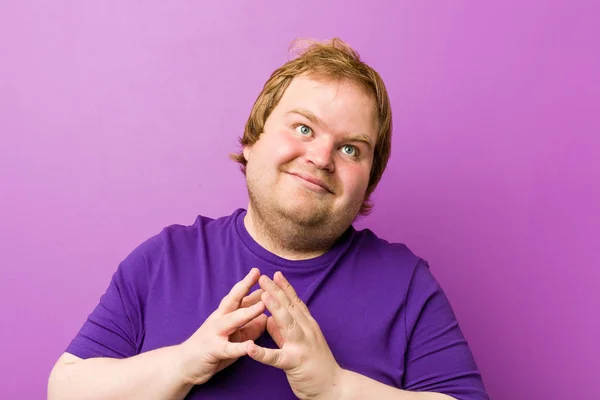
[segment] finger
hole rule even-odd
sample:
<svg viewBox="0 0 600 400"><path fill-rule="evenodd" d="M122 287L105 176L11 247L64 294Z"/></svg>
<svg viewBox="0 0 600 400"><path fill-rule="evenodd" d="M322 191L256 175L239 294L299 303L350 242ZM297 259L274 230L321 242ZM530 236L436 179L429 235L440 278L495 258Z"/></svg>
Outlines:
<svg viewBox="0 0 600 400"><path fill-rule="evenodd" d="M282 291L280 287L273 282L270 278L265 275L260 277L259 282L260 287L266 292L270 293L276 298L280 305L287 308L291 304L289 299L286 294Z"/></svg>
<svg viewBox="0 0 600 400"><path fill-rule="evenodd" d="M285 342L285 341L281 333L281 331L277 325L273 317L268 317L267 321L266 322L266 328L269 334L279 348L282 348Z"/></svg>
<svg viewBox="0 0 600 400"><path fill-rule="evenodd" d="M286 297L290 300L289 310L293 317L297 319L303 327L312 318L309 310L305 303L300 299L292 285L289 282L284 276L282 272L278 271L274 274L274 278L273 282L286 294Z"/></svg>
<svg viewBox="0 0 600 400"><path fill-rule="evenodd" d="M305 305L304 304L297 294L297 293L293 287L280 271L277 271L274 275L274 283L284 292L291 302L296 302L300 304Z"/></svg>
<svg viewBox="0 0 600 400"><path fill-rule="evenodd" d="M270 349L259 346L253 343L248 343L247 348L247 354L252 358L257 361L262 363L268 365L281 369L288 369L292 366L286 364L283 350L279 349Z"/></svg>
<svg viewBox="0 0 600 400"><path fill-rule="evenodd" d="M252 268L250 271L242 280L235 284L228 294L223 298L218 308L218 312L221 314L225 314L233 311L239 308L243 297L249 292L251 287L255 284L260 276L260 271L256 268Z"/></svg>
<svg viewBox="0 0 600 400"><path fill-rule="evenodd" d="M272 315L273 320L279 328L284 339L294 341L299 340L303 337L303 333L302 329L290 313L286 307L282 307L274 296L270 292L265 292L262 296L263 303Z"/></svg>
<svg viewBox="0 0 600 400"><path fill-rule="evenodd" d="M240 308L248 307L253 305L260 301L263 290L261 289L257 289L249 295L244 297L241 302Z"/></svg>
<svg viewBox="0 0 600 400"><path fill-rule="evenodd" d="M261 314L248 323L244 326L238 331L239 333L240 341L255 340L262 335L266 328L267 321L267 317L265 314Z"/></svg>
<svg viewBox="0 0 600 400"><path fill-rule="evenodd" d="M220 358L225 359L239 358L247 354L247 352L249 345L254 343L252 341L248 341L240 343L234 343L227 341L223 343L224 345L219 354L217 354Z"/></svg>
<svg viewBox="0 0 600 400"><path fill-rule="evenodd" d="M265 306L263 302L259 302L250 307L244 308L240 308L228 314L221 316L216 322L217 330L220 334L229 336L238 329L251 321L262 313L264 312Z"/></svg>

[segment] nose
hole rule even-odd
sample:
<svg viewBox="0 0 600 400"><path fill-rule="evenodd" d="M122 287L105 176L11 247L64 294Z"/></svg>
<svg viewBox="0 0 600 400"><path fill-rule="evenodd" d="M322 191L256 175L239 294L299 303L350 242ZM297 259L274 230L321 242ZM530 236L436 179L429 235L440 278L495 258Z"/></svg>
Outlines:
<svg viewBox="0 0 600 400"><path fill-rule="evenodd" d="M323 136L322 138L316 139L310 142L306 153L307 161L312 164L317 168L329 172L333 172L334 168L333 156L334 146L331 140Z"/></svg>

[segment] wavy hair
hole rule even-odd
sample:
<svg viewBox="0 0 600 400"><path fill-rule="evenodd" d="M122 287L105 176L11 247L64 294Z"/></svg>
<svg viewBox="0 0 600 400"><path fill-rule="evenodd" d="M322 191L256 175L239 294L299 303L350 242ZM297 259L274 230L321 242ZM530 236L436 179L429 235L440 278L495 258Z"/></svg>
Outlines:
<svg viewBox="0 0 600 400"><path fill-rule="evenodd" d="M242 147L254 144L263 132L265 123L272 111L276 107L292 80L299 75L306 75L316 79L331 80L335 82L344 81L355 83L364 89L375 99L377 107L379 127L369 182L363 203L358 214L367 215L373 207L370 197L380 180L386 167L391 151L392 112L389 97L383 81L378 73L372 68L362 61L358 53L338 37L325 42L319 42L303 40L295 40L290 47L290 54L294 57L272 73L255 102L253 106L243 134L239 141ZM241 152L231 155L232 159L240 164L241 171L245 174L247 161Z"/></svg>

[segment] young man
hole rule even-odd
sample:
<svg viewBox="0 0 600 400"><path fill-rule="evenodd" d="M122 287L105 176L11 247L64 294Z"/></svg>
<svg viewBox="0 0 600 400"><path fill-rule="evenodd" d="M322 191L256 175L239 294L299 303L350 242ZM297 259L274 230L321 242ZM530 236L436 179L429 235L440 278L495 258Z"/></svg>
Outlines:
<svg viewBox="0 0 600 400"><path fill-rule="evenodd" d="M403 245L388 243L367 230L358 232L351 225L358 214L370 210L369 198L383 173L391 151L391 109L385 86L377 73L359 59L358 54L338 39L324 44L314 44L273 73L255 103L241 140L242 152L233 156L245 172L250 201L248 208L216 220L199 216L192 226L171 226L141 245L121 263L101 301L55 366L49 380L49 399L227 399L231 398L262 399L487 399L481 377L447 299L425 263Z"/></svg>

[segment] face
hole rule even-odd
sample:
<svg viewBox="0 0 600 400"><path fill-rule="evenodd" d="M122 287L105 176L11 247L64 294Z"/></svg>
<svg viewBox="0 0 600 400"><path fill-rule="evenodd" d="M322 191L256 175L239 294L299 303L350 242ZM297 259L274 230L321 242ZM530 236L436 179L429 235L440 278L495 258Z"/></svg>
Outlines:
<svg viewBox="0 0 600 400"><path fill-rule="evenodd" d="M265 123L264 131L257 142L243 149L244 156L247 161L246 176L250 198L250 207L264 217L305 227L320 226L339 231L345 230L355 218L364 200L369 180L378 128L375 100L355 83L316 80L306 76L299 76L293 80Z"/></svg>

